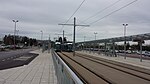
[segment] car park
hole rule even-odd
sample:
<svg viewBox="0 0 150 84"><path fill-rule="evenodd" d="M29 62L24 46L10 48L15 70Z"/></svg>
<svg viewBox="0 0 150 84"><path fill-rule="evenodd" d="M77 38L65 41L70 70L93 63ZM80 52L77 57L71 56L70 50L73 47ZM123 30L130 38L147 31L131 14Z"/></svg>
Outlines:
<svg viewBox="0 0 150 84"><path fill-rule="evenodd" d="M4 49L4 46L0 45L0 51L4 51L5 47Z"/></svg>
<svg viewBox="0 0 150 84"><path fill-rule="evenodd" d="M132 53L131 50L127 50L126 53L131 54Z"/></svg>
<svg viewBox="0 0 150 84"><path fill-rule="evenodd" d="M150 52L149 51L145 51L144 56L146 56L150 57Z"/></svg>

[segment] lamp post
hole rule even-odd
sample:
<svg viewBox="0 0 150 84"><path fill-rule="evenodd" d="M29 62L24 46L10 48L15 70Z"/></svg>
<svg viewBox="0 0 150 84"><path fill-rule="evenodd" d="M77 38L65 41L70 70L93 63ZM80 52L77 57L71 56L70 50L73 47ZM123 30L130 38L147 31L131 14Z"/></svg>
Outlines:
<svg viewBox="0 0 150 84"><path fill-rule="evenodd" d="M41 40L42 50L42 54L44 51L44 42L42 41L43 39L43 31L41 29L40 33L41 31Z"/></svg>
<svg viewBox="0 0 150 84"><path fill-rule="evenodd" d="M50 53L50 49L51 45L50 34L49 36L48 47L48 53Z"/></svg>
<svg viewBox="0 0 150 84"><path fill-rule="evenodd" d="M15 45L15 40L16 28L16 23L20 21L17 20L11 20L15 23L14 30L14 50L16 46Z"/></svg>
<svg viewBox="0 0 150 84"><path fill-rule="evenodd" d="M96 48L96 36L97 32L94 32L95 36L95 50ZM94 50L93 48L93 52L94 54Z"/></svg>
<svg viewBox="0 0 150 84"><path fill-rule="evenodd" d="M43 38L43 31L41 29L40 33L41 31L41 42Z"/></svg>
<svg viewBox="0 0 150 84"><path fill-rule="evenodd" d="M85 44L85 40L86 36L84 36L84 49L83 47L84 51L86 48Z"/></svg>
<svg viewBox="0 0 150 84"><path fill-rule="evenodd" d="M96 40L96 36L97 32L94 32L95 36L95 40Z"/></svg>
<svg viewBox="0 0 150 84"><path fill-rule="evenodd" d="M124 59L126 59L126 27L129 25L127 24L123 24L124 28Z"/></svg>

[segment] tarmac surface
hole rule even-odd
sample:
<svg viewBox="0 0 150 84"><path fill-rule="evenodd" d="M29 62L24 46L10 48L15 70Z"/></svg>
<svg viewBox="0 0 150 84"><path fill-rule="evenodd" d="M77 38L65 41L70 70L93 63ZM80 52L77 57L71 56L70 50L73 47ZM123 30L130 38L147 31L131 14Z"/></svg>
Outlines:
<svg viewBox="0 0 150 84"><path fill-rule="evenodd" d="M85 51L76 51L76 52L84 54L86 54L98 57L106 59L115 61L128 64L139 67L143 68L150 69L150 60L145 60L143 59L141 63L140 60L141 59L137 58L126 57L126 59L124 59L124 56L119 56L115 57L107 56L103 54L99 54L91 52Z"/></svg>
<svg viewBox="0 0 150 84"><path fill-rule="evenodd" d="M10 57L8 57L4 59L1 60L3 61L0 61L0 70L2 70L12 68L21 66L29 64L34 58L38 56L38 54L32 53L25 53L21 55L13 55Z"/></svg>
<svg viewBox="0 0 150 84"><path fill-rule="evenodd" d="M52 58L51 53L45 52L43 54L41 50L34 50L36 51L32 51L31 53L35 53L40 55L38 56L31 62L27 65L22 66L14 68L7 69L3 70L0 70L0 84L57 84L57 79L55 75L54 65L53 62ZM16 59L16 60L20 60L25 58L27 57L23 57L23 58Z"/></svg>

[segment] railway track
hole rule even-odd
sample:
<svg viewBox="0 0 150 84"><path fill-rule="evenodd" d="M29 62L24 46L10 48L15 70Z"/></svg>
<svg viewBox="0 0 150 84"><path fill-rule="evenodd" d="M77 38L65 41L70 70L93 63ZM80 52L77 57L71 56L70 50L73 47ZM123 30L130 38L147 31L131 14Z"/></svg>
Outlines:
<svg viewBox="0 0 150 84"><path fill-rule="evenodd" d="M75 73L77 73L80 79L81 79L87 84L119 84L150 84L150 71L148 70L143 69L131 66L130 66L123 64L117 64L116 62L108 61L110 60L101 59L96 57L88 56L90 55L85 55L77 53L75 57L72 56L72 53L62 52L64 53L58 53L61 57L61 58L65 60L68 65L71 66L71 67ZM71 65L70 61L77 65L76 66L76 68L72 63ZM81 71L81 66L84 69L82 70ZM93 75L88 75L89 73ZM101 79L102 80L97 80L97 79ZM86 75L85 77L84 75L85 73ZM103 82L103 83L100 82L104 81ZM84 71L89 71L87 72ZM78 64L78 68L77 66ZM84 72L84 74L82 73ZM94 82L95 81L97 82Z"/></svg>
<svg viewBox="0 0 150 84"><path fill-rule="evenodd" d="M123 64L125 63L118 64L121 62L116 62L109 60L108 60L101 58L96 57L88 55L81 54L77 53L77 56L79 56L86 59L99 63L104 65L115 69L126 73L129 74L131 74L140 78L150 81L150 70L138 67L132 66L133 65Z"/></svg>
<svg viewBox="0 0 150 84"><path fill-rule="evenodd" d="M76 74L83 82L85 84L113 84L111 83L110 83L97 76L86 68L86 67L83 66L79 63L69 58L65 55L62 53L57 52L59 53L57 53L66 63Z"/></svg>

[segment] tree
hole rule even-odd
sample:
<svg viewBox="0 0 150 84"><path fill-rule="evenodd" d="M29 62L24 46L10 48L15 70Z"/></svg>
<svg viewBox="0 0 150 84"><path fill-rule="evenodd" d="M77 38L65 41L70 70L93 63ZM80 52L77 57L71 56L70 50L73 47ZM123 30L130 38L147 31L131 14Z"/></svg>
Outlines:
<svg viewBox="0 0 150 84"><path fill-rule="evenodd" d="M5 35L3 39L4 40L4 44L7 44L7 35Z"/></svg>
<svg viewBox="0 0 150 84"><path fill-rule="evenodd" d="M14 36L13 36L9 34L8 37L6 34L5 37L2 39L4 40L4 44L9 45L13 45L14 43Z"/></svg>
<svg viewBox="0 0 150 84"><path fill-rule="evenodd" d="M22 44L27 45L25 46L31 45L29 46L36 45L37 45L37 40L32 38L29 38L25 36L15 36L16 37L15 40L15 44L21 43ZM4 40L4 44L9 45L14 45L14 39L14 35L12 35L8 34L10 35L5 35L3 39Z"/></svg>
<svg viewBox="0 0 150 84"><path fill-rule="evenodd" d="M37 40L35 39L31 40L33 41L33 45L35 45L36 47L37 43Z"/></svg>
<svg viewBox="0 0 150 84"><path fill-rule="evenodd" d="M58 42L62 43L62 37L59 37Z"/></svg>
<svg viewBox="0 0 150 84"><path fill-rule="evenodd" d="M63 40L65 42L67 42L67 40L65 36Z"/></svg>
<svg viewBox="0 0 150 84"><path fill-rule="evenodd" d="M126 50L129 50L130 45L131 44L127 43L126 48Z"/></svg>
<svg viewBox="0 0 150 84"><path fill-rule="evenodd" d="M29 43L29 38L25 36L22 38L22 43L24 43L27 47Z"/></svg>

